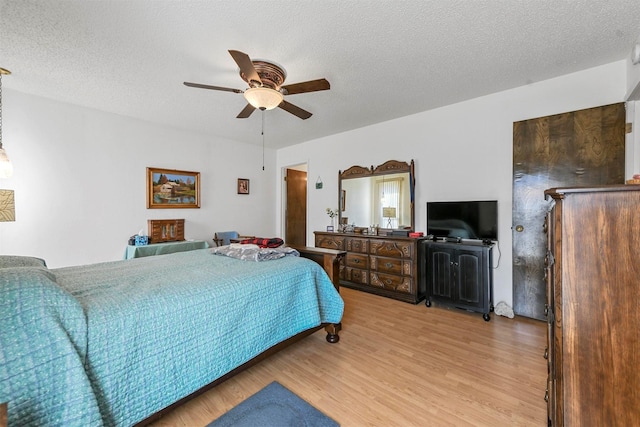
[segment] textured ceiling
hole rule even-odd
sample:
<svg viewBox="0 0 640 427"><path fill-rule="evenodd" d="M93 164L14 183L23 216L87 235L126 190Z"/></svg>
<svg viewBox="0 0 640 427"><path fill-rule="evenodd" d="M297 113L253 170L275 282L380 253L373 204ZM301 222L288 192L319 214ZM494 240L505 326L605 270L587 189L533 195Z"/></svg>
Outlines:
<svg viewBox="0 0 640 427"><path fill-rule="evenodd" d="M281 147L353 129L627 58L640 33L640 0L420 0L386 1L381 0L269 1L247 0L191 1L106 1L0 0L0 65L14 73L3 79L4 87L100 110L260 145L261 114L258 110L248 119L235 119L246 103L241 94L184 87L183 81L246 89L228 49L241 50L253 58L272 60L287 69L287 84L325 77L331 83L331 90L286 96L288 101L315 114L304 121L280 109L265 112L265 144L270 147Z"/></svg>

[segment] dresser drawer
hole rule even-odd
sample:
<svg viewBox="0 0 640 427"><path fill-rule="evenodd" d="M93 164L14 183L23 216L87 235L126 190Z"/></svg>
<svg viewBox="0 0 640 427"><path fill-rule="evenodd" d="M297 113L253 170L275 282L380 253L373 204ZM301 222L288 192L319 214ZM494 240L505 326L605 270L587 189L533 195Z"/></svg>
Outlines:
<svg viewBox="0 0 640 427"><path fill-rule="evenodd" d="M322 248L338 250L345 250L345 237L337 235L336 236L330 235L316 235L316 239L315 246Z"/></svg>
<svg viewBox="0 0 640 427"><path fill-rule="evenodd" d="M406 293L412 293L414 288L413 282L414 284L413 278L404 276L400 276L375 272L372 271L370 277L370 285L383 288L389 290Z"/></svg>
<svg viewBox="0 0 640 427"><path fill-rule="evenodd" d="M392 258L372 256L370 258L370 268L375 271L397 275L412 276L412 262L410 259Z"/></svg>
<svg viewBox="0 0 640 427"><path fill-rule="evenodd" d="M421 239L414 239L401 236L374 236L366 234L350 233L337 233L321 231L315 231L315 246L319 247L346 251L346 255L340 262L339 279L342 286L399 300L416 304L426 296L426 281L422 278L423 270L418 264L423 261Z"/></svg>
<svg viewBox="0 0 640 427"><path fill-rule="evenodd" d="M369 284L369 275L368 271L356 268L346 267L345 270L345 279L348 281L359 284L365 284L365 285Z"/></svg>
<svg viewBox="0 0 640 427"><path fill-rule="evenodd" d="M345 249L346 251L351 252L363 253L365 254L369 252L369 240L360 238L347 238L345 244L346 244Z"/></svg>
<svg viewBox="0 0 640 427"><path fill-rule="evenodd" d="M369 253L380 256L386 257L414 259L414 243L403 241L382 240L370 241Z"/></svg>
<svg viewBox="0 0 640 427"><path fill-rule="evenodd" d="M346 256L346 266L351 267L363 269L369 269L369 256L365 254L365 255L354 253L348 252Z"/></svg>

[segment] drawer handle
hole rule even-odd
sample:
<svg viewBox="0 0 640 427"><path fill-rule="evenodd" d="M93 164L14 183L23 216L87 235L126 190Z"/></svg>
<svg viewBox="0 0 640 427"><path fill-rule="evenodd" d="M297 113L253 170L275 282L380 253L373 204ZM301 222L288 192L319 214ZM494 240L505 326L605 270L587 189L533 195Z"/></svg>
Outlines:
<svg viewBox="0 0 640 427"><path fill-rule="evenodd" d="M354 259L353 262L357 264L361 261L358 259Z"/></svg>
<svg viewBox="0 0 640 427"><path fill-rule="evenodd" d="M389 262L388 262L384 265L388 268L394 267L393 266L393 264Z"/></svg>
<svg viewBox="0 0 640 427"><path fill-rule="evenodd" d="M543 355L544 359L548 359L549 354L548 347L547 348L546 347Z"/></svg>
<svg viewBox="0 0 640 427"><path fill-rule="evenodd" d="M386 278L385 283L388 285L392 284L392 280L391 279L387 279Z"/></svg>

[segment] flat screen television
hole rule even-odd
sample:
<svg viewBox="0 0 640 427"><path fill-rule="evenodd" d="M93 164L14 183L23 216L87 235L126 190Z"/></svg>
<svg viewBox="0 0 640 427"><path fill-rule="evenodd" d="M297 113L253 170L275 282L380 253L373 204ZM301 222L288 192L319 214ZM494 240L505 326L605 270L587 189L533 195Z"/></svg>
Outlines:
<svg viewBox="0 0 640 427"><path fill-rule="evenodd" d="M463 201L441 202L427 202L427 233L436 237L448 237L466 239L490 240L497 241L498 218L497 201Z"/></svg>

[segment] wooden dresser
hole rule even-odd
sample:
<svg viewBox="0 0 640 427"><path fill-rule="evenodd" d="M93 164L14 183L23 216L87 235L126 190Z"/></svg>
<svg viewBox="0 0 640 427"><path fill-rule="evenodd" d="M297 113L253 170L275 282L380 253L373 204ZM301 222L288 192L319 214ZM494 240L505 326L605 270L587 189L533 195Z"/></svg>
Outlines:
<svg viewBox="0 0 640 427"><path fill-rule="evenodd" d="M340 285L347 287L364 291L416 304L425 297L426 291L425 281L420 280L418 263L421 239L395 236L375 236L346 233L315 232L315 247L347 251L346 256L340 267Z"/></svg>
<svg viewBox="0 0 640 427"><path fill-rule="evenodd" d="M640 424L640 186L627 185L589 188L569 188L549 189L545 193L551 206L544 227L548 234L548 252L545 260L547 288L546 312L548 321L548 346L545 351L549 374L546 394L549 426L631 426Z"/></svg>

